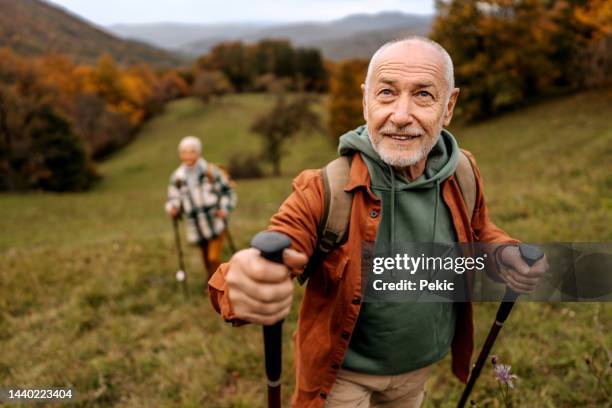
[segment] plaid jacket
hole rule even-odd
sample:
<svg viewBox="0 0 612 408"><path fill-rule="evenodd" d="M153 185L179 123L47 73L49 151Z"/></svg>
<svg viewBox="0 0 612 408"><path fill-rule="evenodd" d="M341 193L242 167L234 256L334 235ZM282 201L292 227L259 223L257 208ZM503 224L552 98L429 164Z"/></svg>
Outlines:
<svg viewBox="0 0 612 408"><path fill-rule="evenodd" d="M168 199L165 206L167 212L173 207L179 209L181 214L187 215L187 240L191 243L196 243L216 237L225 229L225 220L214 215L219 210L225 210L228 215L236 206L236 195L228 179L218 167L200 158L196 164L198 184L191 189L187 181L187 166L183 164L176 169L171 176L168 188Z"/></svg>

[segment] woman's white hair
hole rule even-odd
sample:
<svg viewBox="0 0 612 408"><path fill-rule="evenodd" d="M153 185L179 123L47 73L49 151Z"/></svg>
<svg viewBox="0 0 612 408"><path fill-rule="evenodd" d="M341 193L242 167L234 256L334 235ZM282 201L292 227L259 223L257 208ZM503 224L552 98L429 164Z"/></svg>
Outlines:
<svg viewBox="0 0 612 408"><path fill-rule="evenodd" d="M191 149L195 151L199 154L201 154L201 142L197 137L193 136L185 136L180 142L178 146L178 149L179 153L184 150Z"/></svg>

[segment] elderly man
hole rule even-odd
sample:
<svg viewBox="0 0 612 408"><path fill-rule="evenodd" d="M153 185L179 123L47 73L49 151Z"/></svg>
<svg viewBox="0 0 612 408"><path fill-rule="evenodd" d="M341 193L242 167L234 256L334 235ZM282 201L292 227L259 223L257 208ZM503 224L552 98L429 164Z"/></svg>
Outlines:
<svg viewBox="0 0 612 408"><path fill-rule="evenodd" d="M179 156L182 163L172 174L168 188L168 197L165 207L166 212L172 217L177 217L184 213L187 217L187 238L189 243L196 244L200 247L209 279L219 266L225 231L229 215L236 203L236 195L225 174L216 166L204 160L201 156L201 143L199 139L193 136L188 136L182 139L178 147Z"/></svg>
<svg viewBox="0 0 612 408"><path fill-rule="evenodd" d="M502 279L518 292L531 292L545 270L546 261L542 260L529 268L522 260L515 241L490 221L482 190L480 175L472 156L466 152L475 182L474 212L469 214L455 173L462 154L453 136L443 128L450 123L459 92L454 86L452 60L441 46L426 38L414 37L384 45L372 57L362 90L365 125L340 137L339 153L352 158L347 182L343 188L353 194L347 240L329 253L310 275L301 307L295 341L297 381L293 402L295 407L419 407L424 397L424 384L432 365L452 350L452 370L461 381L467 381L473 347L472 303L417 303L413 302L377 303L362 302L361 256L364 243L374 242L376 248L387 248L402 242L433 242L445 244L476 241L499 244L495 253ZM307 170L294 179L293 192L272 218L269 229L287 234L291 238L292 248L284 251L284 265L268 262L254 249L242 250L219 268L209 283L211 302L226 320L238 325L247 322L271 324L285 317L290 310L293 290L291 276L298 276L317 247L318 227L325 210L325 190L321 171Z"/></svg>

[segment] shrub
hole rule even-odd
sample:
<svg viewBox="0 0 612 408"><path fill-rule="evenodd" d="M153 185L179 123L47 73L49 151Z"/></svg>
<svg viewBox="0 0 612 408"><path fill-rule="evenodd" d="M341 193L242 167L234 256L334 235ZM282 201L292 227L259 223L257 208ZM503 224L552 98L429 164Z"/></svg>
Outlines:
<svg viewBox="0 0 612 408"><path fill-rule="evenodd" d="M233 179L240 179L259 178L263 177L263 172L260 166L260 160L257 155L250 153L235 153L229 157L228 171Z"/></svg>

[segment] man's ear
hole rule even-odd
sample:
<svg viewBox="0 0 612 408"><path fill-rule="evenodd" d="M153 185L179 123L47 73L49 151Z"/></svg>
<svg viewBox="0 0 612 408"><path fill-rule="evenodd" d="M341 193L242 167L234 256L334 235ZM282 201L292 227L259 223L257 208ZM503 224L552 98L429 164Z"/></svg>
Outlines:
<svg viewBox="0 0 612 408"><path fill-rule="evenodd" d="M367 107L366 98L367 98L365 84L361 84L362 96L362 111L364 119L367 123L367 118L366 105Z"/></svg>
<svg viewBox="0 0 612 408"><path fill-rule="evenodd" d="M451 92L447 105L445 108L444 117L444 125L445 127L449 125L451 121L453 115L454 107L455 107L460 90L459 88L454 88Z"/></svg>

